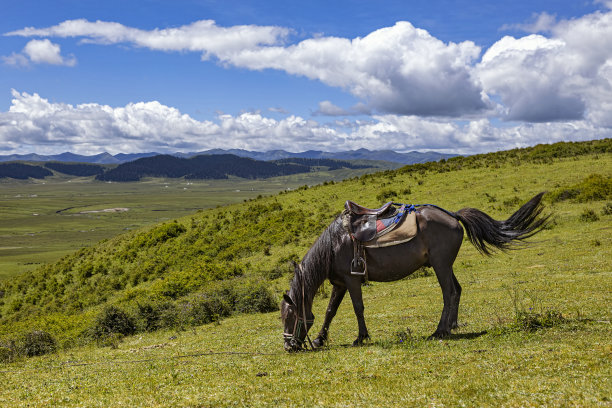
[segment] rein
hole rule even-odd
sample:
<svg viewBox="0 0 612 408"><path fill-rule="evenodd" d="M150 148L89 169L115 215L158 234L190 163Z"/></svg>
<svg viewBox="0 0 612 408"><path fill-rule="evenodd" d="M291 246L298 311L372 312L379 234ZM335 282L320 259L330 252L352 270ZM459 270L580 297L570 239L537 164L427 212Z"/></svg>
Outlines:
<svg viewBox="0 0 612 408"><path fill-rule="evenodd" d="M283 333L283 337L287 340L298 345L307 349L305 341L300 339L299 337L301 333L302 325L305 331L305 337L310 345L310 346L314 351L314 346L308 334L308 324L313 324L315 319L307 319L306 315L305 304L305 285L303 269L300 263L299 267L300 275L300 281L302 288L302 316L296 311L297 316L294 324L293 333Z"/></svg>

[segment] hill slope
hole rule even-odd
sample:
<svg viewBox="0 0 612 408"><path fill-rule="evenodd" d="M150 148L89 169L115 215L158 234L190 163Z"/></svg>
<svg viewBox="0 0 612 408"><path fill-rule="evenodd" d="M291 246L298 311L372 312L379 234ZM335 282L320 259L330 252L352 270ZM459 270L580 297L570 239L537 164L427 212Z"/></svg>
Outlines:
<svg viewBox="0 0 612 408"><path fill-rule="evenodd" d="M144 177L166 177L173 178L184 177L188 179L223 179L233 176L250 179L265 178L310 172L315 165L331 167L335 169L343 167L350 168L363 168L370 167L347 162L328 160L325 164L300 160L268 162L226 154L227 155L206 155L196 156L188 159L167 155L162 155L140 159L120 165L96 177L100 181L137 181Z"/></svg>
<svg viewBox="0 0 612 408"><path fill-rule="evenodd" d="M551 179L549 166L555 164L555 171L559 171L578 155L601 155L608 161L612 142L608 140L573 144L566 143L453 159L449 161L408 166L396 171L387 171L336 184L309 189L304 187L295 192L197 214L192 217L163 224L140 231L126 234L66 257L56 264L45 266L34 272L0 283L0 331L7 333L18 322L31 322L53 313L69 316L75 330L83 330L92 320L75 317L83 313L97 313L99 306L117 303L144 304L155 298L152 308L164 308L206 288L222 293L228 290L223 281L258 282L275 279L289 271L286 261L300 258L318 235L340 211L345 200L350 199L373 207L391 199L415 203L431 202L455 210L462 206L481 206L494 216L503 217L536 192L568 184L570 180L578 180L592 171L575 169L569 174L560 174ZM540 166L536 170L546 176L527 184L522 180L511 179L500 193L487 192L486 186L480 187L481 194L474 197L475 180L485 177L500 177L518 165ZM231 294L229 309L221 307L220 315L230 313L240 301ZM500 188L498 182L492 191ZM573 158L559 161L563 157Z"/></svg>
<svg viewBox="0 0 612 408"><path fill-rule="evenodd" d="M612 140L543 146L424 165L411 166L330 185L324 185L205 212L115 238L28 275L2 284L2 330L5 339L36 328L48 331L65 347L80 341L79 332L103 328L111 316L129 332L142 332L119 342L119 332L102 342L111 348L81 348L3 366L2 405L132 406L228 405L296 406L463 406L532 406L593 406L609 404L612 383L609 375L611 280L612 238L608 232L611 219ZM443 341L424 340L434 330L442 305L439 287L434 276L363 287L366 317L374 341L362 349L346 347L355 337L357 328L348 296L333 322L330 347L318 353L287 354L283 350L278 314L232 317L214 325L202 325L208 312L223 312L229 300L236 311L265 310L271 304L262 286L278 293L287 288L286 259L300 258L348 198L373 207L389 196L405 202L434 203L453 211L466 206L480 208L499 220L506 217L524 201L545 188L556 201L546 203L555 214L555 224L536 238L537 243L522 250L484 258L469 244L464 245L454 268L463 290L458 333ZM330 292L327 285L314 304L315 332L320 326Z"/></svg>

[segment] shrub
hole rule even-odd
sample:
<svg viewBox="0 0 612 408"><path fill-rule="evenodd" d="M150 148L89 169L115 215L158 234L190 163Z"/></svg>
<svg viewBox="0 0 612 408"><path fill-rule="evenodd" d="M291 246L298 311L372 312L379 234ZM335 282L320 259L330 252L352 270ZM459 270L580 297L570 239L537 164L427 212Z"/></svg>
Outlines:
<svg viewBox="0 0 612 408"><path fill-rule="evenodd" d="M156 301L143 303L137 302L136 307L135 323L137 331L154 331L158 329L166 327L168 328L175 327L175 310L176 308L174 304L170 302L157 302Z"/></svg>
<svg viewBox="0 0 612 408"><path fill-rule="evenodd" d="M383 189L375 198L379 201L389 201L395 197L397 196L397 192L391 189Z"/></svg>
<svg viewBox="0 0 612 408"><path fill-rule="evenodd" d="M97 317L94 324L91 328L91 335L95 338L102 338L107 337L113 334L128 335L134 334L136 331L136 325L134 319L123 310L115 306L106 306Z"/></svg>
<svg viewBox="0 0 612 408"><path fill-rule="evenodd" d="M580 220L586 222L592 222L600 220L598 216L593 209L585 209L580 216Z"/></svg>
<svg viewBox="0 0 612 408"><path fill-rule="evenodd" d="M531 332L544 328L552 327L564 322L565 320L560 312L553 310L548 310L544 313L538 313L530 311L524 311L518 312L514 321L511 326L516 329Z"/></svg>
<svg viewBox="0 0 612 408"><path fill-rule="evenodd" d="M278 310L277 302L272 293L265 284L255 283L242 286L237 294L236 301L235 310L244 313L264 313Z"/></svg>
<svg viewBox="0 0 612 408"><path fill-rule="evenodd" d="M612 202L608 202L604 207L602 210L602 215L612 215Z"/></svg>
<svg viewBox="0 0 612 408"><path fill-rule="evenodd" d="M21 346L23 354L28 357L43 355L54 352L56 350L57 344L55 338L50 334L41 330L34 330L27 333L22 337Z"/></svg>
<svg viewBox="0 0 612 408"><path fill-rule="evenodd" d="M189 304L189 314L190 320L193 325L199 325L214 322L230 315L232 311L232 306L230 302L230 299L221 292L210 294L202 294L194 298Z"/></svg>
<svg viewBox="0 0 612 408"><path fill-rule="evenodd" d="M571 187L557 189L551 193L551 200L554 202L562 201L570 199L580 202L587 202L607 199L612 197L612 177L595 174L591 174L581 182Z"/></svg>
<svg viewBox="0 0 612 408"><path fill-rule="evenodd" d="M17 356L17 351L16 346L14 341L5 341L0 343L0 363L9 363L14 361Z"/></svg>

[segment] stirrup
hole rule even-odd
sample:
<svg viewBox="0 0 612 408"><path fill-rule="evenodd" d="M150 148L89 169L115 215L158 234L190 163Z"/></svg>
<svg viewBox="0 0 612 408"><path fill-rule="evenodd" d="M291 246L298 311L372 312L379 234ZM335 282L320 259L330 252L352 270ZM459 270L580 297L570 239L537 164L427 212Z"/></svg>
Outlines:
<svg viewBox="0 0 612 408"><path fill-rule="evenodd" d="M357 257L359 258L354 258L351 262L351 275L364 276L366 273L366 269L367 269L365 261L366 260L362 257ZM364 267L361 270L360 266Z"/></svg>

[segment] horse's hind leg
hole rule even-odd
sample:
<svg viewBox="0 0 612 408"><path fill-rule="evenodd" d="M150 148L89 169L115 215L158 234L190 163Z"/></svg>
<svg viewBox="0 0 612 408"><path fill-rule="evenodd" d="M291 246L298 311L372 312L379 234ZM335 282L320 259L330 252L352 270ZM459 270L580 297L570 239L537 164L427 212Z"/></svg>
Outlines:
<svg viewBox="0 0 612 408"><path fill-rule="evenodd" d="M329 302L326 312L324 322L322 327L317 337L313 342L315 347L322 347L327 340L328 336L329 325L336 314L338 308L343 299L346 292L346 287L341 287L334 284L332 291Z"/></svg>
<svg viewBox="0 0 612 408"><path fill-rule="evenodd" d="M462 289L454 273L452 275L453 283L455 290L456 294L451 305L450 312L450 326L451 330L458 328L458 312L460 300L461 293Z"/></svg>
<svg viewBox="0 0 612 408"><path fill-rule="evenodd" d="M452 266L448 265L433 265L437 278L442 290L444 306L438 327L431 337L438 338L448 336L453 328L457 323L458 308L461 288L454 277Z"/></svg>

